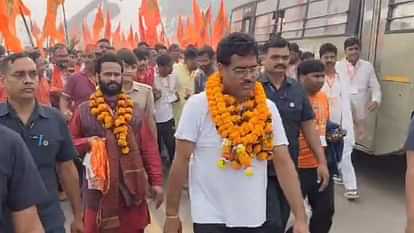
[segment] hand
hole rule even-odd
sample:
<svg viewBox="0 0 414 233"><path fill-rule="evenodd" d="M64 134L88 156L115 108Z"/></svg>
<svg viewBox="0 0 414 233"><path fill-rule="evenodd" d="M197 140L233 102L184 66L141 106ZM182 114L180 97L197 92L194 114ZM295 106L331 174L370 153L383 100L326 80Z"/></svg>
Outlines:
<svg viewBox="0 0 414 233"><path fill-rule="evenodd" d="M329 170L326 164L323 164L319 166L317 170L318 175L318 179L321 183L319 190L319 192L321 192L325 190L328 185L330 181L329 178L330 180Z"/></svg>
<svg viewBox="0 0 414 233"><path fill-rule="evenodd" d="M167 216L167 218L164 225L164 229L163 233L182 233L182 225L179 217L177 216Z"/></svg>
<svg viewBox="0 0 414 233"><path fill-rule="evenodd" d="M156 205L156 209L160 209L159 208L162 204L164 200L164 195L163 188L160 186L152 186L151 189L151 197L154 201Z"/></svg>
<svg viewBox="0 0 414 233"><path fill-rule="evenodd" d="M161 98L161 91L157 89L154 88L153 91L154 95L154 99L157 100L160 98Z"/></svg>
<svg viewBox="0 0 414 233"><path fill-rule="evenodd" d="M84 227L82 219L82 217L75 217L71 225L71 233L83 233L84 231Z"/></svg>
<svg viewBox="0 0 414 233"><path fill-rule="evenodd" d="M309 229L308 224L304 221L296 221L296 219L293 227L293 233L309 233Z"/></svg>
<svg viewBox="0 0 414 233"><path fill-rule="evenodd" d="M65 111L63 114L66 121L70 121L72 119L73 113L72 112L68 110L69 111Z"/></svg>
<svg viewBox="0 0 414 233"><path fill-rule="evenodd" d="M369 103L368 106L368 110L371 112L375 110L379 107L379 103L375 101L373 101Z"/></svg>

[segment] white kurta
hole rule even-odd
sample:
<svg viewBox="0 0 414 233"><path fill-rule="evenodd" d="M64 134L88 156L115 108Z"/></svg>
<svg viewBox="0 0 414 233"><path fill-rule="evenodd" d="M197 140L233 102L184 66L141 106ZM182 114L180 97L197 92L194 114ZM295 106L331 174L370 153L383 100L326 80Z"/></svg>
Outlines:
<svg viewBox="0 0 414 233"><path fill-rule="evenodd" d="M368 116L368 103L371 101L381 102L381 89L373 65L367 61L360 59L355 66L351 64L345 59L344 59L336 63L336 70L340 77L349 80L350 86L351 101L353 114L355 121L361 121L365 120Z"/></svg>
<svg viewBox="0 0 414 233"><path fill-rule="evenodd" d="M354 144L355 140L354 133L354 126L351 106L350 86L349 82L345 79L337 74L336 74L335 78L332 83L328 83L328 77L325 78L325 82L322 90L327 96L329 101L330 113L330 120L336 123L341 125L347 131L347 135L345 140Z"/></svg>

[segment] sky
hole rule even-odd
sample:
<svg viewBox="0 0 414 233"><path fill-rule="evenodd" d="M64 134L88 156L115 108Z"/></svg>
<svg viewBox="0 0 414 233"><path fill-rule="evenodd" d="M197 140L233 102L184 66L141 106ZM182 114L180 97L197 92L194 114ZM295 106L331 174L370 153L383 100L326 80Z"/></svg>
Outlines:
<svg viewBox="0 0 414 233"><path fill-rule="evenodd" d="M96 8L101 1L103 2L104 9L109 9L114 17L112 23L114 30L120 20L122 19L123 30L126 32L131 24L136 30L138 28L137 21L137 17L138 7L140 6L141 0L65 0L65 5L66 15L69 22L69 27L74 27L80 30L82 20L86 17L89 25L93 24ZM159 0L160 4L161 12L168 35L174 35L177 16L180 15L190 15L192 12L192 0ZM32 20L42 27L46 11L46 4L47 0L22 0L32 11ZM199 0L200 6L206 10L210 3L213 7L213 11L216 15L221 0ZM235 6L251 0L225 0L226 7L230 16L230 10ZM18 32L24 39L25 31L22 21L18 23ZM62 19L62 12L61 9L58 13L58 18Z"/></svg>

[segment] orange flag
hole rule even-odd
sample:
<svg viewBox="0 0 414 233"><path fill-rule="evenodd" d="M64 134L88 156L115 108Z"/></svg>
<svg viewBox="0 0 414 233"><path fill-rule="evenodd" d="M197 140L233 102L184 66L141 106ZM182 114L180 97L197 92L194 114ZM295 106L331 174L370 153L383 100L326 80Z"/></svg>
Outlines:
<svg viewBox="0 0 414 233"><path fill-rule="evenodd" d="M11 30L10 25L10 20L11 20L9 16L10 10L14 8L11 8L10 7L10 2L7 0L0 0L0 33L3 35L5 42L6 49L13 52L21 52L23 49L21 43L19 39L13 31ZM15 6L11 5L11 7ZM15 28L14 26L14 30L15 32Z"/></svg>
<svg viewBox="0 0 414 233"><path fill-rule="evenodd" d="M63 44L65 43L65 33L63 24L60 24L60 25L57 31L57 35L56 40L55 42Z"/></svg>
<svg viewBox="0 0 414 233"><path fill-rule="evenodd" d="M133 29L131 24L130 27L130 28L128 36L128 46L129 44L128 48L130 48L130 49L135 47L136 45L134 38L134 34Z"/></svg>
<svg viewBox="0 0 414 233"><path fill-rule="evenodd" d="M64 0L47 0L47 13L45 18L43 31L44 35L45 38L50 37L56 39L57 34L56 25L56 20L58 7L64 3Z"/></svg>
<svg viewBox="0 0 414 233"><path fill-rule="evenodd" d="M122 45L121 44L121 27L120 23L119 23L114 33L112 38L112 42L115 48L120 49Z"/></svg>
<svg viewBox="0 0 414 233"><path fill-rule="evenodd" d="M141 14L139 16L139 26L140 40L142 41L146 41L146 31L144 27L143 20L143 18Z"/></svg>
<svg viewBox="0 0 414 233"><path fill-rule="evenodd" d="M184 27L183 20L181 16L179 16L178 21L177 30L176 34L177 40L181 47L185 46L184 45L184 40L183 42L184 36Z"/></svg>
<svg viewBox="0 0 414 233"><path fill-rule="evenodd" d="M139 41L139 37L138 32L135 32L134 35L134 45L133 47L134 49L137 45Z"/></svg>
<svg viewBox="0 0 414 233"><path fill-rule="evenodd" d="M98 10L96 14L95 19L93 26L93 32L94 40L96 41L100 39L101 39L101 34L104 29L105 24L104 19L105 16L104 15L103 11L102 6L99 6Z"/></svg>
<svg viewBox="0 0 414 233"><path fill-rule="evenodd" d="M18 14L23 13L23 15L27 16L31 16L31 12L29 8L23 4L22 0L17 0L16 3L16 7L15 9L17 10ZM9 1L10 3L10 0Z"/></svg>
<svg viewBox="0 0 414 233"><path fill-rule="evenodd" d="M87 23L85 18L82 25L83 40L84 46L89 45L87 44L92 44L93 42L92 43L92 39Z"/></svg>
<svg viewBox="0 0 414 233"><path fill-rule="evenodd" d="M194 38L196 42L199 42L200 38L198 38L202 35L200 35L202 27L203 21L203 17L202 12L199 5L198 0L193 0L192 3L193 13L194 29L195 35L194 33L195 38Z"/></svg>
<svg viewBox="0 0 414 233"><path fill-rule="evenodd" d="M210 30L211 11L211 5L203 15L203 19L200 34L198 42L198 46L202 46L211 44L209 32Z"/></svg>
<svg viewBox="0 0 414 233"><path fill-rule="evenodd" d="M121 48L129 48L129 44L126 38L124 33L122 31L121 34Z"/></svg>
<svg viewBox="0 0 414 233"><path fill-rule="evenodd" d="M109 40L111 40L112 34L112 29L111 16L109 11L107 11L105 27L104 39L105 38Z"/></svg>
<svg viewBox="0 0 414 233"><path fill-rule="evenodd" d="M219 42L225 35L228 31L229 27L229 23L224 4L224 0L221 0L221 3L219 13L217 16L214 26L214 28L212 40L212 44L213 48L216 48Z"/></svg>
<svg viewBox="0 0 414 233"><path fill-rule="evenodd" d="M43 37L40 29L36 22L33 22L31 29L32 34L36 42L36 46L40 48L43 46L44 42L44 37Z"/></svg>
<svg viewBox="0 0 414 233"><path fill-rule="evenodd" d="M158 26L161 22L161 17L159 7L158 0L142 0L141 5L141 14L145 21L146 26L149 27L154 27Z"/></svg>

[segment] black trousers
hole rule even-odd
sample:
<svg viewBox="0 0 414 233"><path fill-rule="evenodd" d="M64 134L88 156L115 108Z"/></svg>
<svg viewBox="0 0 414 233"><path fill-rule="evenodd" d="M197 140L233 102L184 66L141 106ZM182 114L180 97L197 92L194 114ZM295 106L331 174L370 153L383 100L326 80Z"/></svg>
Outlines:
<svg viewBox="0 0 414 233"><path fill-rule="evenodd" d="M267 197L267 220L263 227L266 233L284 233L286 226L288 220L290 215L290 208L288 203L284 195L278 180L276 176L268 176Z"/></svg>
<svg viewBox="0 0 414 233"><path fill-rule="evenodd" d="M158 141L159 149L161 153L162 143L164 143L167 149L169 161L172 162L174 158L175 152L175 139L174 135L175 131L175 124L174 119L169 120L169 121L161 123L157 123Z"/></svg>
<svg viewBox="0 0 414 233"><path fill-rule="evenodd" d="M194 231L194 233L264 233L266 232L263 227L255 228L229 228L222 224L195 224L193 225Z"/></svg>
<svg viewBox="0 0 414 233"><path fill-rule="evenodd" d="M310 220L309 227L310 233L328 233L332 225L334 212L334 185L332 179L330 179L329 185L324 191L320 192L319 191L320 184L317 182L318 178L317 173L317 169L299 169L298 172L299 178L301 183L301 187L304 198L308 198L309 204L312 210L312 215ZM291 228L288 233L292 232Z"/></svg>

